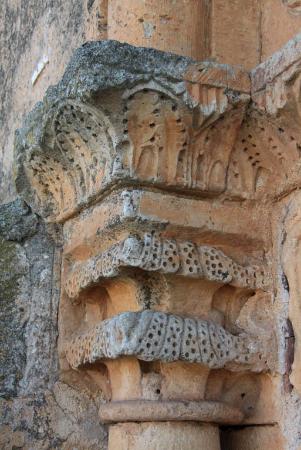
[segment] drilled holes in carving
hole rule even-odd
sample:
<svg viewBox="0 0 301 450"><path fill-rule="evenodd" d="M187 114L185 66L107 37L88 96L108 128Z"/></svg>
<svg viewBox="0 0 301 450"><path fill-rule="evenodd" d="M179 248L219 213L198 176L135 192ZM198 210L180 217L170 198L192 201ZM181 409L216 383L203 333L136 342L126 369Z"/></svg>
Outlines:
<svg viewBox="0 0 301 450"><path fill-rule="evenodd" d="M183 275L198 276L203 272L201 266L199 259L199 253L197 247L193 243L187 242L178 242L178 250L181 257L181 262L180 267L179 274Z"/></svg>
<svg viewBox="0 0 301 450"><path fill-rule="evenodd" d="M170 184L178 184L185 185L188 181L187 167L189 138L189 130L183 116L184 111L177 103L166 95L155 91L145 89L130 96L127 102L126 113L127 132L133 145L134 152L132 165L137 175L144 179L156 180Z"/></svg>
<svg viewBox="0 0 301 450"><path fill-rule="evenodd" d="M86 105L73 102L64 102L56 108L55 112L47 127L47 132L44 139L43 147L34 149L28 159L26 170L35 189L39 205L45 212L47 216L64 216L95 195L102 186L111 169L111 158L114 156L110 134L112 131L107 121L98 110Z"/></svg>
<svg viewBox="0 0 301 450"><path fill-rule="evenodd" d="M152 361L159 360L168 362L180 360L204 364L212 368L220 368L236 362L247 364L258 359L258 352L253 345L252 353L247 343L242 338L232 335L221 327L211 322L186 318L160 312L147 311L132 313L123 313L98 325L86 335L75 338L67 348L67 358L72 367L78 367L84 364L108 358L116 358L127 355L134 356L143 361Z"/></svg>
<svg viewBox="0 0 301 450"><path fill-rule="evenodd" d="M235 130L239 127L241 120L241 115L236 112L230 113L226 118L222 116L208 128L193 129L191 115L185 107L167 95L146 89L129 96L125 110L126 118L123 124L127 126L125 138L129 138L133 146L133 159L132 164L135 174L143 179L215 192L223 192L227 187L227 170L229 163L229 157L236 138ZM204 117L219 116L225 109L227 105L227 97L218 89L209 89L205 86L200 105ZM229 129L233 129L233 133L229 133Z"/></svg>
<svg viewBox="0 0 301 450"><path fill-rule="evenodd" d="M147 328L146 335L145 334L146 339L140 336L138 341L137 354L144 356L143 360L153 360L155 357L155 351L157 355L158 350L164 347L164 343L165 335L167 324L167 316L163 314L159 314L151 318L150 322ZM167 350L165 353L167 356Z"/></svg>
<svg viewBox="0 0 301 450"><path fill-rule="evenodd" d="M235 286L252 288L265 288L267 284L266 276L264 270L257 266L249 266L245 267L238 264L219 250L206 246L198 246L190 242L185 242L161 239L157 234L146 233L143 237L130 237L123 242L110 248L102 254L83 263L75 265L68 277L66 283L66 291L70 298L76 298L81 290L96 282L103 277L115 277L123 266L140 268L147 271L158 271L164 273L175 273L179 275L207 279L223 283L230 283Z"/></svg>
<svg viewBox="0 0 301 450"><path fill-rule="evenodd" d="M260 116L250 115L246 119L241 130L232 153L229 171L229 188L234 193L248 197L264 192L267 192L270 188L270 177L273 176L274 185L276 179L283 180L287 174L293 161L297 161L300 156L300 145L293 135L288 135L284 127L276 126L263 120Z"/></svg>
<svg viewBox="0 0 301 450"><path fill-rule="evenodd" d="M201 351L201 342L205 340L209 342L207 338L201 338L201 341L199 343L198 329L198 325L206 327L207 325L205 321L204 323L200 322L199 325L195 320L189 319L184 319L183 335L182 339L181 352L181 358L188 360L192 362L197 362L198 358L198 355L202 355L204 363L208 363L207 357L210 353L208 350L207 354Z"/></svg>
<svg viewBox="0 0 301 450"><path fill-rule="evenodd" d="M167 272L171 273L175 273L179 271L180 265L180 259L177 244L175 241L169 240L164 240L163 245L161 263L160 269Z"/></svg>
<svg viewBox="0 0 301 450"><path fill-rule="evenodd" d="M56 116L54 123L55 137L60 148L64 153L68 163L73 167L76 178L76 187L81 191L77 194L84 196L89 193L92 194L100 187L105 173L106 165L110 161L111 146L108 134L108 126L97 111L92 112L92 108L88 108L81 105L67 103L61 107Z"/></svg>

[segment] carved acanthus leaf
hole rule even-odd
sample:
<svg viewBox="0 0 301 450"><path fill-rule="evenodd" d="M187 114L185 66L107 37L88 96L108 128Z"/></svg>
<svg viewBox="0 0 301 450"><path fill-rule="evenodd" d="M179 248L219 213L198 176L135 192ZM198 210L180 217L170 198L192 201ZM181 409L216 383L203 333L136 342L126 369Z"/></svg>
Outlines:
<svg viewBox="0 0 301 450"><path fill-rule="evenodd" d="M98 282L103 278L114 277L118 275L123 267L133 267L145 270L196 278L202 278L239 287L244 287L252 289L258 288L265 289L268 284L268 278L264 268L253 265L244 267L228 257L221 251L209 246L200 246L188 241L178 241L171 239L163 239L156 234L146 233L142 237L132 236L119 243L114 245L103 253L84 262L76 264L68 275L65 286L66 292L70 298L76 298L82 290Z"/></svg>
<svg viewBox="0 0 301 450"><path fill-rule="evenodd" d="M200 69L193 63L191 71L183 71L176 76L170 76L177 63L172 56L166 54L169 64L158 77L155 70L151 77L143 73L138 73L130 67L123 68L124 61L111 61L112 80L109 87L107 78L98 83L93 78L97 68L93 67L94 59L84 75L79 75L71 63L66 85L66 77L51 91L28 118L16 141L17 167L17 188L33 208L49 221L64 221L117 184L140 183L184 191L209 192L219 194L227 191L227 172L231 151L247 105L250 97L246 91L249 87L249 79L246 73L240 81L240 71L233 72L232 68L208 62ZM189 67L188 61L183 58L183 68ZM128 47L128 51L135 53L137 49ZM144 49L146 60L150 50ZM121 87L119 81L121 76L124 82ZM86 57L91 58L92 52Z"/></svg>
<svg viewBox="0 0 301 450"><path fill-rule="evenodd" d="M246 150L246 156L254 157L249 161L259 173L259 190L262 191L263 184L269 186L272 179L274 195L278 196L300 185L301 159L301 140L300 121L301 115L300 100L301 76L300 53L300 40L296 39L292 41L272 58L255 69L252 74L254 92L252 96L253 102L253 111L249 120L249 130L245 129ZM253 143L256 147L250 154L250 148ZM246 139L250 135L252 139ZM254 127L251 122L255 123Z"/></svg>
<svg viewBox="0 0 301 450"><path fill-rule="evenodd" d="M293 174L300 166L300 157L301 141L298 135L292 132L292 127L288 133L283 124L274 123L258 112L250 111L247 115L238 135L231 158L228 173L228 183L232 193L247 198L259 198L269 193L273 184L274 195L280 194L293 181Z"/></svg>
<svg viewBox="0 0 301 450"><path fill-rule="evenodd" d="M270 196L280 196L294 181L296 185L299 181L301 137L298 125L300 116L300 62L300 43L297 38L285 51L276 53L274 59L260 65L251 73L252 92L249 75L239 69L208 62L193 63L166 55L164 69L153 68L152 74L142 72L143 58L147 61L153 50L143 49L143 57L136 48L125 46L134 61L138 55L141 73L136 71L122 60L118 61L109 53L107 65L100 74L89 46L99 55L102 50L106 55L107 47L116 47L116 43L93 43L82 49L86 65L83 69L72 64L66 76L53 90L56 95L49 93L29 117L16 142L17 164L17 188L29 204L49 221L64 221L116 186L141 185L201 195L221 196L233 199L254 199ZM287 6L296 10L300 2L290 1ZM101 75L111 70L111 81ZM117 52L123 52L124 48L120 43ZM183 64L182 71L178 71L178 63ZM252 114L254 109L260 110L260 114ZM271 173L275 182L271 186ZM253 103L249 103L251 91Z"/></svg>
<svg viewBox="0 0 301 450"><path fill-rule="evenodd" d="M24 189L24 185L31 184L32 188L30 193L31 201L35 203L39 212L47 216L55 216L57 221L74 211L93 199L103 186L107 184L114 160L114 150L113 146L114 130L107 117L99 109L79 102L68 100L61 102L53 108L46 117L41 117L41 122L46 121L43 125L43 135L40 139L40 144L31 145L26 153L22 152L18 156L18 160L22 169L17 178L16 183L20 190Z"/></svg>

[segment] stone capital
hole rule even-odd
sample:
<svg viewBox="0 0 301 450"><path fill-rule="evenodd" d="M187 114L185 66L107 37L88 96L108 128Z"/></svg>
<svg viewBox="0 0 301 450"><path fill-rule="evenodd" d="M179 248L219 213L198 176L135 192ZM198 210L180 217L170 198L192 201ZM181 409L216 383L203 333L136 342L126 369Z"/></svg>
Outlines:
<svg viewBox="0 0 301 450"><path fill-rule="evenodd" d="M136 185L174 191L217 195L229 190L226 172L231 159L235 138L244 116L244 110L249 100L250 82L248 74L241 70L210 62L196 63L190 59L149 49L137 48L111 41L86 44L76 52L61 82L56 86L49 89L43 102L38 104L30 115L23 129L18 133L16 143L17 167L17 187L30 204L48 221L64 221L119 186ZM227 134L227 145L220 140Z"/></svg>
<svg viewBox="0 0 301 450"><path fill-rule="evenodd" d="M43 101L35 107L16 137L16 179L18 190L35 211L48 222L62 224L64 242L61 287L59 352L62 371L77 371L93 378L107 394L108 403L100 409L100 418L106 423L153 422L154 426L166 421L214 423L212 439L216 440L216 424L257 423L256 406L260 400L262 379L277 369L276 341L273 318L269 311L273 286L271 276L269 238L270 224L265 204L289 188L288 175L297 182L299 150L295 133L293 138L273 118L263 101L266 91L255 87L263 84L259 73L248 74L241 69L211 62L197 62L180 56L108 41L88 43L76 52L59 84L49 89Z"/></svg>

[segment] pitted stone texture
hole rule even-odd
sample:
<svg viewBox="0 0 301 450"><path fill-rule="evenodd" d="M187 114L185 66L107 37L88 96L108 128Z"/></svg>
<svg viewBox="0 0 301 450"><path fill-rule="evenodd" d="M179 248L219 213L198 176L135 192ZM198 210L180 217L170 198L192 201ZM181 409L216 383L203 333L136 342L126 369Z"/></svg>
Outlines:
<svg viewBox="0 0 301 450"><path fill-rule="evenodd" d="M0 449L7 450L18 447L23 450L58 449L65 450L76 449L107 450L107 434L104 426L99 423L98 410L101 403L101 397L95 399L86 391L81 391L71 385L58 381L51 390L40 391L30 396L23 396L11 402L0 400Z"/></svg>
<svg viewBox="0 0 301 450"><path fill-rule="evenodd" d="M147 233L142 236L130 236L120 243L114 245L103 253L82 263L75 264L67 278L65 288L69 298L76 298L82 290L98 282L103 278L114 277L118 275L123 267L134 267L149 271L155 271L168 274L175 274L188 277L202 278L239 287L256 288L268 288L268 275L263 267L252 265L244 267L234 261L219 250L208 246L200 246L188 241L181 241L161 238L158 234Z"/></svg>
<svg viewBox="0 0 301 450"><path fill-rule="evenodd" d="M57 327L60 273L60 249L56 248L53 241L47 233L44 225L21 200L0 206L0 343L0 449L21 448L25 450L51 448L69 449L74 447L83 448L87 445L91 449L105 449L106 431L99 423L97 413L102 397L101 392L93 398L85 391L79 389L75 382L71 388L72 378L66 377L66 383L57 382L59 375L57 352Z"/></svg>
<svg viewBox="0 0 301 450"><path fill-rule="evenodd" d="M56 273L53 264L57 255L53 243L46 233L45 229L38 219L20 199L0 207L0 264L1 294L1 311L0 315L1 327L0 377L1 395L6 398L17 396L21 392L30 393L40 388L44 388L53 381L57 368L55 350L57 328L56 324L57 304L58 300L57 291L51 287Z"/></svg>
<svg viewBox="0 0 301 450"><path fill-rule="evenodd" d="M76 52L61 82L55 87L49 90L44 100L31 113L16 139L17 171L17 188L31 206L49 221L62 222L93 202L101 195L120 185L137 184L178 191L184 194L193 192L199 196L207 195L237 199L256 199L279 196L293 183L299 183L300 134L294 125L296 113L293 109L294 96L288 96L290 107L294 112L286 121L286 111L280 119L269 115L268 109L254 117L253 107L264 108L256 98L246 114L250 98L246 91L246 78L237 69L208 62L200 64L185 58L148 49L139 49L113 42L90 43ZM263 65L252 72L253 91L262 83ZM271 87L267 87L261 95L275 108ZM277 89L281 108L283 86L279 83ZM288 75L287 82L299 71L296 67L295 74Z"/></svg>
<svg viewBox="0 0 301 450"><path fill-rule="evenodd" d="M1 204L0 211L0 233L3 238L7 240L16 241L20 242L36 233L38 224L38 220L36 216L31 212L29 208L21 199L17 199L16 201L2 205Z"/></svg>
<svg viewBox="0 0 301 450"><path fill-rule="evenodd" d="M30 295L29 289L30 289L28 277L29 275L29 266L27 257L23 247L16 242L5 240L0 234L0 273L1 291L0 298L1 302L0 323L0 339L1 343L0 360L0 393L1 397L6 397L15 396L19 388L19 384L22 379L26 365L26 347L25 332L23 324L24 320L24 311L26 311Z"/></svg>
<svg viewBox="0 0 301 450"><path fill-rule="evenodd" d="M235 369L240 366L247 367L255 371L267 369L266 362L262 356L262 344L243 335L239 336L234 336L221 327L211 322L199 319L190 319L170 314L148 310L141 312L127 312L106 320L97 325L90 331L83 335L79 335L66 346L66 353L67 359L71 366L75 368L101 360L118 358L122 356L134 356L143 361L161 361L170 362L179 360L203 364L211 368L221 368L226 367Z"/></svg>

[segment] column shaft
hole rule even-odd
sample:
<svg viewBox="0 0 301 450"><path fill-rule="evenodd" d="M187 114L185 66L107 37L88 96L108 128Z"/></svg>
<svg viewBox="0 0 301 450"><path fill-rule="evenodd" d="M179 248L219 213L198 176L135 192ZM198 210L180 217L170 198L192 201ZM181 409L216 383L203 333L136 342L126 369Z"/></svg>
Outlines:
<svg viewBox="0 0 301 450"><path fill-rule="evenodd" d="M169 422L146 422L144 423L127 423L115 425L110 427L109 438L109 443L108 450L195 450L220 450L220 444L219 431L217 426L180 422L173 423Z"/></svg>

